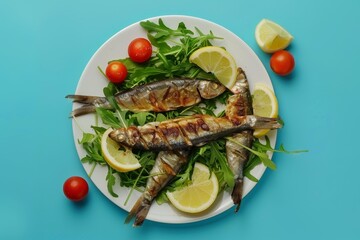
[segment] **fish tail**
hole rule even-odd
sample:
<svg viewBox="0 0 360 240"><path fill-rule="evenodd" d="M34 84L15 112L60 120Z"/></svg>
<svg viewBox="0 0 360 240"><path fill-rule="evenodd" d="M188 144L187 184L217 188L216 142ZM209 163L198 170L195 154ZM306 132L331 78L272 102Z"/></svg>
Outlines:
<svg viewBox="0 0 360 240"><path fill-rule="evenodd" d="M151 205L152 204L143 197L145 196L141 196L134 205L130 211L126 219L125 218L125 223L128 224L135 216L135 220L133 225L134 227L142 225L149 211Z"/></svg>
<svg viewBox="0 0 360 240"><path fill-rule="evenodd" d="M79 95L68 95L64 98L72 99L73 102L86 104L76 109L71 112L70 117L75 117L95 112L97 106L106 108L110 108L110 105L104 97L93 96Z"/></svg>
<svg viewBox="0 0 360 240"><path fill-rule="evenodd" d="M76 117L81 116L86 114L95 112L96 111L96 107L93 105L88 104L88 105L81 106L81 107L74 110L70 113L70 117Z"/></svg>
<svg viewBox="0 0 360 240"><path fill-rule="evenodd" d="M277 118L271 118L256 116L252 115L248 115L247 118L248 121L251 126L255 129L278 129L282 127L283 125L281 122L281 120Z"/></svg>
<svg viewBox="0 0 360 240"><path fill-rule="evenodd" d="M237 178L235 181L235 185L232 192L231 196L234 204L235 204L235 212L239 212L238 211L240 208L241 203L242 199L243 187L243 179L241 178Z"/></svg>
<svg viewBox="0 0 360 240"><path fill-rule="evenodd" d="M72 94L68 95L64 98L72 99L73 102L76 102L86 104L92 104L98 99L102 97L93 96L79 95L70 95Z"/></svg>

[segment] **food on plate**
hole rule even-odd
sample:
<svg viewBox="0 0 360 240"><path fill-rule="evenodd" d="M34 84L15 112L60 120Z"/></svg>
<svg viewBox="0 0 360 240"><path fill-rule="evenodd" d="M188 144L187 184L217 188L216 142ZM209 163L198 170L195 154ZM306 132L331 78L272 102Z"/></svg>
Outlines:
<svg viewBox="0 0 360 240"><path fill-rule="evenodd" d="M232 197L237 211L241 203L243 178L246 177L252 181L259 181L250 172L261 163L274 170L275 165L266 153L272 150L269 138L265 138L265 144L251 136L252 130L261 128L281 129L282 125L277 118L255 116L258 100L254 99L254 115L251 111L251 99L245 72L237 66L231 54L221 47L212 45L211 40L218 39L212 32L205 34L196 27L194 33L181 21L175 29L168 27L160 18L157 24L147 20L139 24L147 31L150 42L156 49L149 59L141 63L132 57L108 61L124 63L128 73L126 79L120 84L109 83L103 90L105 97L78 95L70 95L66 97L84 105L71 112L76 122L76 117L89 113L96 113L96 122L91 127L95 133L84 132L80 143L83 147L87 155L80 160L85 163L108 166L106 178L108 191L111 196L118 197L113 188L115 184L130 188L126 203L133 190L144 189L143 194L133 206L125 222L129 222L135 217L134 226L140 226L146 217L153 201L171 203L179 210L187 212L201 212L211 206L219 192L228 189L233 189ZM197 189L210 193L198 197L188 205L189 199L183 198Z"/></svg>
<svg viewBox="0 0 360 240"><path fill-rule="evenodd" d="M152 54L152 46L148 39L142 38L137 38L133 40L132 40L129 45L128 48L128 54L131 60L137 63L141 63L145 62L149 60Z"/></svg>
<svg viewBox="0 0 360 240"><path fill-rule="evenodd" d="M253 130L249 129L233 135L231 137L231 141L228 139L226 142L226 154L227 160L229 167L234 175L235 180L233 189L231 195L233 202L235 205L235 213L239 210L243 194L244 169L249 159L250 151L246 148L252 148L253 139ZM238 116L244 116L253 114L251 93L250 92L249 86L245 72L239 67L235 85L232 90L235 94L228 98L226 107L225 112L227 117Z"/></svg>
<svg viewBox="0 0 360 240"><path fill-rule="evenodd" d="M120 172L126 172L135 170L141 167L141 166L138 160L132 152L131 149L126 148L122 147L124 150L120 150L121 147L114 141L109 137L108 136L112 130L110 127L102 136L101 141L101 149L102 155L106 161L111 167Z"/></svg>
<svg viewBox="0 0 360 240"><path fill-rule="evenodd" d="M252 95L253 95L253 110L255 115L264 117L277 118L278 116L278 102L276 97L274 93L267 85L260 83L259 83L255 85ZM270 130L268 129L256 129L254 132L254 136L258 138L263 136L267 134Z"/></svg>
<svg viewBox="0 0 360 240"><path fill-rule="evenodd" d="M199 103L203 97L205 99L210 99L218 96L225 91L225 87L219 83L213 81L188 79L171 79L167 80L157 81L135 87L135 88L117 93L114 97L120 108L124 110L128 109L134 112L149 111L161 112L173 110L182 107L187 107ZM74 100L72 101L86 104L70 113L74 117L93 112L99 107L110 109L113 108L106 98L107 97L101 97L78 95L69 95L65 97Z"/></svg>
<svg viewBox="0 0 360 240"><path fill-rule="evenodd" d="M284 49L292 42L293 38L293 37L288 31L278 24L272 21L267 19L262 19L257 25L255 31L255 37L256 41L259 46L264 52L271 53Z"/></svg>
<svg viewBox="0 0 360 240"><path fill-rule="evenodd" d="M295 61L293 55L289 52L285 50L281 50L276 52L271 56L270 61L270 66L273 71L277 74L283 76L285 76L291 73L293 70L295 66Z"/></svg>
<svg viewBox="0 0 360 240"><path fill-rule="evenodd" d="M108 136L119 144L135 149L160 151L163 150L174 150L185 149L190 147L199 145L246 130L259 129L277 129L282 127L277 118L266 118L253 115L224 117L219 118L208 115L198 115L173 119L161 122L160 123L156 122L148 123L142 126L133 126L126 128L119 128L113 131Z"/></svg>
<svg viewBox="0 0 360 240"><path fill-rule="evenodd" d="M216 176L206 165L199 163L195 163L193 173L191 178L192 180L190 184L184 187L174 191L167 191L166 194L173 206L179 210L184 212L191 213L199 213L209 208L215 201L219 191L219 185L218 180Z"/></svg>
<svg viewBox="0 0 360 240"><path fill-rule="evenodd" d="M155 162L154 166L149 174L149 177L144 191L141 196L134 205L130 211L128 216L125 221L127 223L131 221L135 216L134 226L141 226L146 217L153 201L157 196L162 189L177 175L182 167L187 163L188 159L189 151L185 150L181 151L160 151L157 156Z"/></svg>
<svg viewBox="0 0 360 240"><path fill-rule="evenodd" d="M121 62L117 61L112 61L114 62L110 62L107 67L105 73L107 77L109 80L110 81L117 84L121 83L126 79L127 75L127 69L125 65Z"/></svg>
<svg viewBox="0 0 360 240"><path fill-rule="evenodd" d="M77 176L74 176L69 178L64 182L63 187L63 191L66 197L71 200L74 201L80 201L84 199L87 196L89 188L88 185L87 181L81 177Z"/></svg>
<svg viewBox="0 0 360 240"><path fill-rule="evenodd" d="M225 87L230 88L234 85L236 79L237 73L237 67L234 59L231 54L224 49L220 47L214 46L210 46L206 47L200 48L191 54L189 58L190 62L194 63L206 72L212 72L215 76Z"/></svg>

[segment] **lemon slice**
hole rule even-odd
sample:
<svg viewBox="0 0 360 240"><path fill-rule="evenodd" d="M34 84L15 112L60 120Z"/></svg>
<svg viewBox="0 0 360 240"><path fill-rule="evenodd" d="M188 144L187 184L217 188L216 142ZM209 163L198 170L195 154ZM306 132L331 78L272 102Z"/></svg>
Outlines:
<svg viewBox="0 0 360 240"><path fill-rule="evenodd" d="M189 61L197 65L206 72L210 72L214 74L217 79L226 87L230 89L234 84L236 80L237 72L237 67L234 59L231 54L222 48L214 46L206 46L208 47L203 47L197 50L190 55Z"/></svg>
<svg viewBox="0 0 360 240"><path fill-rule="evenodd" d="M126 172L134 170L140 168L141 166L138 160L135 156L130 149L126 148L125 152L124 150L119 150L119 145L109 137L108 136L110 132L114 129L109 128L103 135L101 139L101 146L102 154L106 162L114 169L120 172Z"/></svg>
<svg viewBox="0 0 360 240"><path fill-rule="evenodd" d="M256 41L259 46L263 51L268 53L272 53L276 51L284 49L290 44L293 39L293 36L281 26L274 22L266 19L264 19L260 21L256 27L255 33L255 37Z"/></svg>
<svg viewBox="0 0 360 240"><path fill-rule="evenodd" d="M274 93L269 87L264 84L260 83L259 83L255 85L253 92L253 107L254 115L265 117L275 118L278 117L278 102L276 97ZM254 132L254 136L258 138L263 136L267 134L270 130L268 129L256 129Z"/></svg>
<svg viewBox="0 0 360 240"><path fill-rule="evenodd" d="M219 186L217 178L215 174L211 172L208 167L203 164L199 163L195 163L193 172L192 176L192 180L191 184L180 189L172 192L167 192L166 194L173 206L179 210L184 212L191 213L198 213L203 211L210 207L214 202L217 196L219 190Z"/></svg>

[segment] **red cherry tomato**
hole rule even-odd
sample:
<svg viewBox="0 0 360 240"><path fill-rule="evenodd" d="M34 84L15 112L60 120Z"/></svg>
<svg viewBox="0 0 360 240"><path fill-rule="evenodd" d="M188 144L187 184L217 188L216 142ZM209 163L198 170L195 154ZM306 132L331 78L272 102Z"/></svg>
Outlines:
<svg viewBox="0 0 360 240"><path fill-rule="evenodd" d="M116 83L121 83L126 79L127 75L127 70L126 66L122 63L117 61L112 61L114 62L109 63L106 69L105 73L107 77L111 82Z"/></svg>
<svg viewBox="0 0 360 240"><path fill-rule="evenodd" d="M290 74L293 70L295 65L295 61L294 58L291 53L285 50L281 50L276 52L271 56L270 61L270 66L273 71L277 74L283 76Z"/></svg>
<svg viewBox="0 0 360 240"><path fill-rule="evenodd" d="M65 182L63 186L63 191L66 197L71 200L74 201L80 201L84 199L87 196L89 188L87 183L86 180L81 177L75 176L68 178Z"/></svg>
<svg viewBox="0 0 360 240"><path fill-rule="evenodd" d="M128 49L128 53L131 60L138 63L142 63L150 59L150 58L152 54L152 46L150 42L147 39L143 38L136 38L129 44Z"/></svg>

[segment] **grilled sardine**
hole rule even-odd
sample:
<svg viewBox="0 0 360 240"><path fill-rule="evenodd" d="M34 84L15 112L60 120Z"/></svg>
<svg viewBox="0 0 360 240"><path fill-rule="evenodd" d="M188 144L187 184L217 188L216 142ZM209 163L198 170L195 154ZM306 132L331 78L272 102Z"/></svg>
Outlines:
<svg viewBox="0 0 360 240"><path fill-rule="evenodd" d="M134 112L150 111L161 112L173 110L182 107L187 107L199 103L203 97L205 99L210 99L218 96L226 90L224 86L214 81L205 80L183 79L172 79L153 82L135 87L133 89L121 92L115 95L115 99L120 108L124 110L130 110ZM110 104L105 97L78 95L67 95L66 98L74 99L72 101L85 104L72 112L70 116L80 116L88 113L95 112L96 107L111 108Z"/></svg>
<svg viewBox="0 0 360 240"><path fill-rule="evenodd" d="M258 129L274 129L281 128L282 126L277 119L260 117L251 115L245 116L241 116L225 117L219 118L207 115L194 115L192 116L169 120L159 123L155 122L146 124L142 126L131 126L127 128L120 128L112 131L109 135L113 140L125 146L136 149L153 150L157 151L166 150L174 150L185 149L194 146L198 146L207 142L231 135L245 130Z"/></svg>

